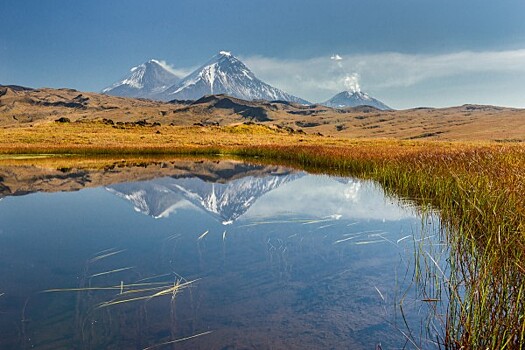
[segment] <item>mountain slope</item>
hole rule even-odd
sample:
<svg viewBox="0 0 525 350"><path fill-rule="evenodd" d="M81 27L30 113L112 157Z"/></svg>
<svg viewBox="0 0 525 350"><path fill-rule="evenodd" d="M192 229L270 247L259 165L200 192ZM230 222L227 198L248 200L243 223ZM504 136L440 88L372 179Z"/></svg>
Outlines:
<svg viewBox="0 0 525 350"><path fill-rule="evenodd" d="M277 88L271 86L258 79L244 64L229 52L222 51L209 61L186 77L181 81L168 89L157 97L162 100L196 100L206 95L219 94L224 94L247 100L280 100L304 104L309 104L309 102L289 94Z"/></svg>
<svg viewBox="0 0 525 350"><path fill-rule="evenodd" d="M131 68L130 72L125 78L102 90L102 93L115 96L142 98L153 98L170 86L180 81L180 77L172 73L167 65L160 61L153 59L138 66Z"/></svg>
<svg viewBox="0 0 525 350"><path fill-rule="evenodd" d="M322 103L323 105L334 108L356 107L359 106L371 106L381 110L391 110L391 108L380 101L374 98L363 92L359 91L344 91L337 94L330 99Z"/></svg>

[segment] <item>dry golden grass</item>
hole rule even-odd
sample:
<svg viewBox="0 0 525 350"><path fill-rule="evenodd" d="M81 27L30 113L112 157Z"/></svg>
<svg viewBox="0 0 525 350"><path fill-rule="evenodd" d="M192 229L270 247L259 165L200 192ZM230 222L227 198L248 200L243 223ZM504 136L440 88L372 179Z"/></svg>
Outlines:
<svg viewBox="0 0 525 350"><path fill-rule="evenodd" d="M130 126L122 129L96 122L84 123L59 123L49 122L33 127L25 127L4 129L0 130L0 152L5 153L117 153L121 152L130 153L165 153L176 152L177 149L221 146L219 147L267 144L277 144L283 141L288 144L300 142L305 139L314 140L319 138L314 136L290 135L284 132L275 131L265 126L250 126L242 125L223 127L174 127L170 126L150 127Z"/></svg>
<svg viewBox="0 0 525 350"><path fill-rule="evenodd" d="M463 143L454 142L406 141L391 139L351 139L321 136L287 131L258 124L252 125L240 124L222 127L212 126L203 127L195 126L180 127L174 126L130 126L119 128L99 122L69 123L46 122L37 126L0 129L0 153L8 154L51 153L63 154L72 153L112 154L127 153L131 154L178 153L195 148L221 148L272 145L288 146L309 145L337 146L357 150L369 145L374 149L380 145L374 152L392 153L392 148L401 145L411 147L396 150L402 152L414 152L423 146L438 145L440 149L454 147L463 148L488 143L484 141Z"/></svg>

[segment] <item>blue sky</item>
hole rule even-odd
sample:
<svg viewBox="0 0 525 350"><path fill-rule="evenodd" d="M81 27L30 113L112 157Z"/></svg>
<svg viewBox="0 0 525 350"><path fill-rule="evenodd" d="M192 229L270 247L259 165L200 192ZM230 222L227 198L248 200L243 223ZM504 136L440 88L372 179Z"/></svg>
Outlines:
<svg viewBox="0 0 525 350"><path fill-rule="evenodd" d="M280 0L187 0L131 0L123 1L97 0L83 1L61 0L3 0L0 12L0 84L17 84L35 87L70 87L87 91L98 91L125 75L130 68L152 58L165 60L179 71L187 72L206 61L219 50L228 50L243 60L262 79L291 93L312 101L322 101L345 88L345 76L357 76L362 89L396 108L423 106L446 106L467 103L478 103L525 107L525 0L363 0L359 1L345 0ZM337 62L329 58L336 54L343 58Z"/></svg>

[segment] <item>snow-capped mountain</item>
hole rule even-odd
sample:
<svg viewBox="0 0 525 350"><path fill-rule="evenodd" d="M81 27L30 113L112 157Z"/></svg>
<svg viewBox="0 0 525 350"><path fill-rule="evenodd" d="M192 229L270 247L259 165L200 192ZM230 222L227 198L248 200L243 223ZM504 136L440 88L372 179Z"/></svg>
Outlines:
<svg viewBox="0 0 525 350"><path fill-rule="evenodd" d="M330 99L320 104L330 107L337 108L353 107L362 106L371 106L377 108L381 110L391 110L391 108L380 101L374 98L363 92L358 90L359 91L344 91L336 95Z"/></svg>
<svg viewBox="0 0 525 350"><path fill-rule="evenodd" d="M219 182L209 182L197 177L165 177L149 181L118 184L107 187L108 191L133 203L135 210L156 218L165 217L178 208L187 207L189 203L206 211L225 224L231 223L244 214L256 201L261 196L287 183L302 177L304 173L285 172L277 174L270 173L265 176L248 176L235 179L225 183Z"/></svg>
<svg viewBox="0 0 525 350"><path fill-rule="evenodd" d="M160 95L158 99L165 100L196 100L206 95L219 94L224 94L246 100L280 100L305 104L309 104L309 102L295 96L291 95L260 80L253 74L247 66L229 52L222 51L209 61L176 84L169 88Z"/></svg>
<svg viewBox="0 0 525 350"><path fill-rule="evenodd" d="M171 72L169 67L162 61L152 59L136 67L131 68L130 72L125 78L102 90L102 93L116 96L142 98L150 98L154 99L167 88L180 81L180 77Z"/></svg>

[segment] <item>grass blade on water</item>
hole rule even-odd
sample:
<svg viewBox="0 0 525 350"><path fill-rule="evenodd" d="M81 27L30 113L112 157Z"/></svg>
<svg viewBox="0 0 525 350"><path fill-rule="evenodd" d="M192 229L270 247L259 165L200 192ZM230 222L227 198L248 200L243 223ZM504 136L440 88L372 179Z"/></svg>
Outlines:
<svg viewBox="0 0 525 350"><path fill-rule="evenodd" d="M166 345L173 344L185 341L196 338L202 336L207 335L212 333L214 331L207 331L202 333L201 333L191 336L171 341L166 342L159 344L153 345L143 349L144 350L149 350L153 349Z"/></svg>

